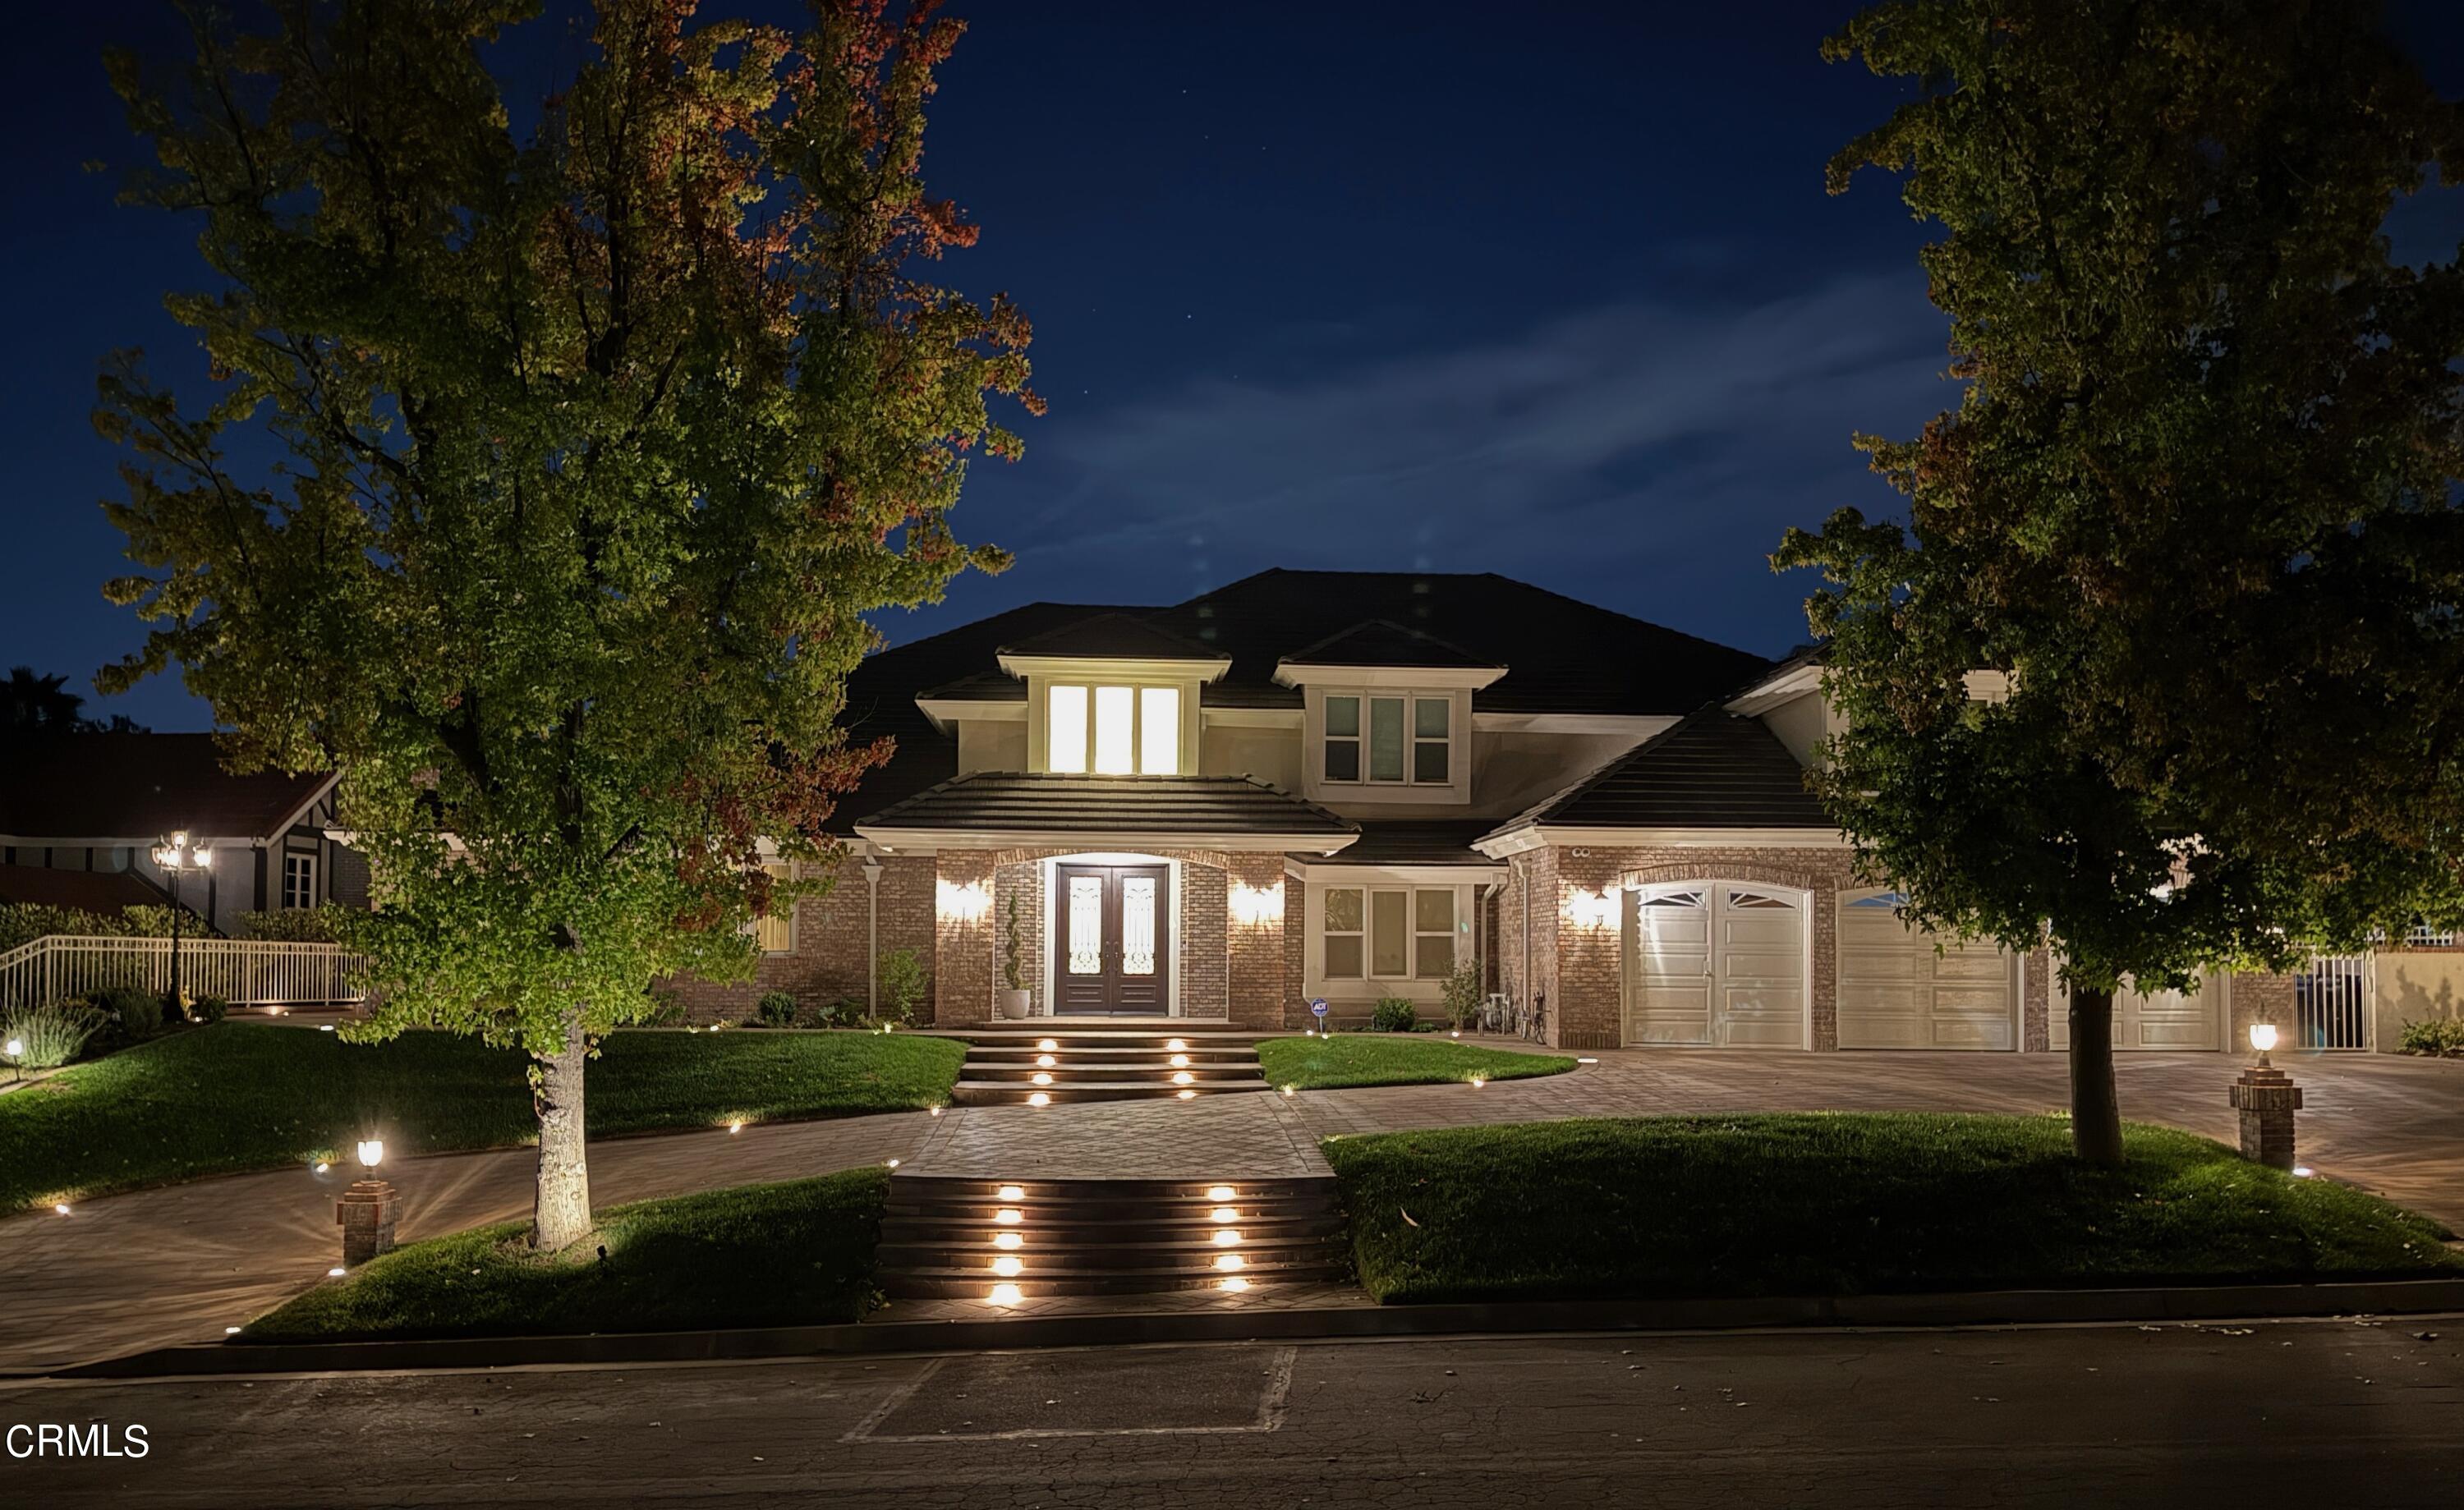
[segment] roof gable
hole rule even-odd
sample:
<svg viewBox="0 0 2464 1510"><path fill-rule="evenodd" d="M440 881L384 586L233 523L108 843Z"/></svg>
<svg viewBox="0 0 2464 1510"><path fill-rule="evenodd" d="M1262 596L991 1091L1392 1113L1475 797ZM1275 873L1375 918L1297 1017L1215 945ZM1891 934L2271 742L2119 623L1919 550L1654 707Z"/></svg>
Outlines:
<svg viewBox="0 0 2464 1510"><path fill-rule="evenodd" d="M5 779L0 779L0 832L23 839L106 840L145 843L181 829L206 838L271 838L337 779L332 773L261 771L237 776L224 769L216 735L206 733L111 733L65 735L26 743L6 755Z"/></svg>
<svg viewBox="0 0 2464 1510"><path fill-rule="evenodd" d="M1836 832L1837 824L1805 783L1805 772L1784 744L1758 719L1713 707L1683 719L1498 828L1499 834L1532 825L1602 828L1797 828Z"/></svg>

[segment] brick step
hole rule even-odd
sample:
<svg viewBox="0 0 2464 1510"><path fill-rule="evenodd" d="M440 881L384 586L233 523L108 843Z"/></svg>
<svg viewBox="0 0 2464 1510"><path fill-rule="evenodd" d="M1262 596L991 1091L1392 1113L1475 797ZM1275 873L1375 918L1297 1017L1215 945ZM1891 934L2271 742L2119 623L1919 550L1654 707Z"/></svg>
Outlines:
<svg viewBox="0 0 2464 1510"><path fill-rule="evenodd" d="M1173 1054L1181 1054L1193 1062L1255 1062L1258 1057L1254 1044L1207 1044L1189 1042L1177 1051L1166 1043L1132 1042L1102 1044L1063 1043L1050 1050L1041 1049L1033 1042L1011 1045L969 1044L967 1058L970 1062L1031 1062L1041 1055L1101 1061L1156 1059L1168 1061Z"/></svg>
<svg viewBox="0 0 2464 1510"><path fill-rule="evenodd" d="M1010 1205L1027 1202L1065 1204L1072 1201L1101 1203L1177 1201L1206 1206L1252 1201L1309 1198L1333 1202L1339 1186L1330 1174L1211 1180L1125 1178L1010 1178L935 1174L917 1170L893 1176L890 1199L893 1209L903 1203L959 1198Z"/></svg>
<svg viewBox="0 0 2464 1510"><path fill-rule="evenodd" d="M1231 1272L1185 1266L1137 1270L1058 1270L1003 1280L984 1269L884 1270L882 1284L885 1295L904 1299L987 1299L994 1284L1015 1285L1022 1298L1052 1295L1143 1294L1177 1290L1222 1288L1233 1279L1254 1285L1287 1282L1324 1282L1341 1279L1347 1271L1338 1261L1270 1263Z"/></svg>
<svg viewBox="0 0 2464 1510"><path fill-rule="evenodd" d="M986 1220L921 1215L893 1216L883 1222L881 1243L979 1247L988 1253L1000 1249L999 1235L1018 1236L1019 1248L999 1250L1048 1254L1105 1247L1202 1247L1214 1244L1217 1231L1236 1231L1245 1242L1323 1241L1344 1226L1339 1214L1327 1212L1303 1215L1266 1215L1225 1223L1183 1222L1122 1217L1110 1220L1041 1220L1013 1229L999 1228Z"/></svg>
<svg viewBox="0 0 2464 1510"><path fill-rule="evenodd" d="M885 1211L886 1220L913 1220L1047 1230L1055 1226L1105 1226L1120 1222L1199 1227L1217 1225L1215 1211L1233 1211L1236 1222L1307 1219L1331 1215L1339 1209L1331 1195L1313 1192L1279 1196L1245 1194L1220 1202L1086 1196L1067 1200L1002 1199L979 1195L913 1197L900 1194L894 1185ZM1003 1222L1001 1213L1017 1212L1015 1220Z"/></svg>
<svg viewBox="0 0 2464 1510"><path fill-rule="evenodd" d="M1178 1086L1166 1082L1144 1081L1059 1083L1047 1087L1024 1085L1010 1082L960 1082L954 1087L953 1102L959 1105L1019 1105L1037 1092L1045 1093L1050 1103L1172 1098L1186 1090L1196 1095L1265 1092L1268 1087L1262 1078L1252 1081L1234 1081Z"/></svg>
<svg viewBox="0 0 2464 1510"><path fill-rule="evenodd" d="M1038 1074L1047 1074L1054 1079L1155 1079L1177 1084L1176 1074L1184 1074L1195 1082L1204 1079L1240 1079L1264 1074L1256 1060L1216 1064L1175 1064L1169 1060L1117 1060L1101 1065L1069 1061L1069 1054L1047 1054L1053 1064L1037 1064L1034 1059L1013 1064L988 1064L969 1054L959 1074L965 1079L1009 1079L1033 1084Z"/></svg>
<svg viewBox="0 0 2464 1510"><path fill-rule="evenodd" d="M1192 1044L1250 1044L1282 1034L1248 1030L1153 1026L1118 1027L1087 1027L1061 1025L1035 1025L1019 1027L939 1029L936 1036L952 1037L973 1044L1004 1045L1023 1041L1031 1044L1047 1038L1062 1043L1075 1041L1087 1043L1151 1042L1159 1044L1177 1038Z"/></svg>
<svg viewBox="0 0 2464 1510"><path fill-rule="evenodd" d="M1127 1240L1038 1247L1025 1243L1008 1250L987 1242L883 1236L879 1250L881 1264L906 1271L942 1269L976 1272L996 1278L995 1259L1018 1258L1023 1266L1021 1278L1057 1272L1188 1267L1212 1269L1216 1258L1227 1252L1241 1256L1245 1269L1297 1260L1332 1262L1337 1256L1331 1232L1262 1236L1244 1229L1238 1229L1242 1241L1233 1246L1202 1241Z"/></svg>

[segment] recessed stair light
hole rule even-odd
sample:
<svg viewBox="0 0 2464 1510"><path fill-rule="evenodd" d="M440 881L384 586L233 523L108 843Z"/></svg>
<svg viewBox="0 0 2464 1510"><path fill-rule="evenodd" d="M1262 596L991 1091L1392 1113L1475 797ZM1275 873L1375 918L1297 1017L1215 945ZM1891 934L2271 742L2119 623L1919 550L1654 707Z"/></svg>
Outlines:
<svg viewBox="0 0 2464 1510"><path fill-rule="evenodd" d="M1026 1101L1029 1105L1041 1107L1050 1105L1050 1099L1047 1093L1039 1090L1030 1094Z"/></svg>
<svg viewBox="0 0 2464 1510"><path fill-rule="evenodd" d="M1218 1271L1230 1272L1240 1270L1245 1265L1241 1256L1234 1254L1224 1254L1217 1257L1213 1261L1213 1265Z"/></svg>
<svg viewBox="0 0 2464 1510"><path fill-rule="evenodd" d="M1214 1185L1207 1190L1206 1195L1209 1200L1219 1202L1233 1200L1237 1193L1234 1188L1228 1185Z"/></svg>
<svg viewBox="0 0 2464 1510"><path fill-rule="evenodd" d="M1000 1187L997 1193L1000 1199L1007 1201L1023 1199L1023 1188L1014 1184L1005 1184Z"/></svg>
<svg viewBox="0 0 2464 1510"><path fill-rule="evenodd" d="M1056 1039L1045 1038L1039 1040L1037 1046L1039 1050L1048 1052L1057 1050L1058 1045Z"/></svg>
<svg viewBox="0 0 2464 1510"><path fill-rule="evenodd" d="M1023 1297L1018 1284L1005 1282L994 1285L987 1296L988 1303L1005 1307L1017 1305Z"/></svg>
<svg viewBox="0 0 2464 1510"><path fill-rule="evenodd" d="M1023 1260L1015 1256L1003 1255L994 1258L992 1265L993 1272L1005 1278L1015 1277L1023 1272Z"/></svg>
<svg viewBox="0 0 2464 1510"><path fill-rule="evenodd" d="M1177 1099L1184 1101L1194 1099L1197 1093L1194 1089L1183 1088L1177 1093Z"/></svg>
<svg viewBox="0 0 2464 1510"><path fill-rule="evenodd" d="M1023 1213L1014 1208L1002 1208L996 1211L993 1219L997 1225L1007 1226L1016 1226L1023 1222Z"/></svg>

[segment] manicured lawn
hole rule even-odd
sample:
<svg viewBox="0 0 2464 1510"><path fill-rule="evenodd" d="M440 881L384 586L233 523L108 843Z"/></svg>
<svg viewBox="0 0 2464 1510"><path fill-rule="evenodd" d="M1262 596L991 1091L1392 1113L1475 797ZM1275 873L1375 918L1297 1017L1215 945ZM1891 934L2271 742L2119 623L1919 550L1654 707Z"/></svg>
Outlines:
<svg viewBox="0 0 2464 1510"><path fill-rule="evenodd" d="M1300 1037L1266 1039L1257 1045L1264 1075L1273 1086L1308 1089L1466 1082L1475 1077L1497 1080L1551 1075L1574 1069L1576 1061L1569 1057L1501 1050L1454 1040L1396 1034L1336 1034L1331 1038Z"/></svg>
<svg viewBox="0 0 2464 1510"><path fill-rule="evenodd" d="M1351 1215L1355 1258L1365 1286L1381 1301L1820 1294L2171 1282L2464 1276L2464 1258L2442 1248L2438 1224L2330 1180L2295 1178L2245 1161L2220 1145L2176 1130L2131 1124L2122 1171L2095 1171L2070 1158L2067 1123L2055 1118L1915 1114L1792 1114L1572 1121L1330 1139L1324 1146Z"/></svg>
<svg viewBox="0 0 2464 1510"><path fill-rule="evenodd" d="M598 1240L607 1251L603 1261L588 1244L576 1258L538 1257L524 1247L525 1223L509 1223L416 1243L371 1261L345 1279L321 1284L248 1325L239 1341L269 1342L495 1335L535 1335L844 1323L858 1320L874 1303L874 1259L889 1171L861 1169L811 1179L735 1188L618 1207L600 1214Z"/></svg>
<svg viewBox="0 0 2464 1510"><path fill-rule="evenodd" d="M315 1029L230 1024L181 1032L0 1096L0 1212L222 1172L330 1157L371 1131L386 1140L388 1156L519 1145L536 1134L520 1056L456 1036L413 1032L385 1044L353 1045ZM612 1034L587 1074L586 1122L591 1136L745 1121L811 1119L915 1108L945 1103L965 1051L959 1042L921 1035L738 1031L713 1035L644 1031Z"/></svg>

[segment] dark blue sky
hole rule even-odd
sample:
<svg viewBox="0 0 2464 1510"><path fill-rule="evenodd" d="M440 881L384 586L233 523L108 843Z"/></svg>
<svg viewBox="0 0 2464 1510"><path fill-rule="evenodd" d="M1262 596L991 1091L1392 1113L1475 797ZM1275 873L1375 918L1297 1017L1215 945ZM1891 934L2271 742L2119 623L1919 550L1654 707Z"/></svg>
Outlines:
<svg viewBox="0 0 2464 1510"><path fill-rule="evenodd" d="M1004 578L962 580L945 606L884 622L895 640L1037 598L1167 602L1269 565L1500 572L1766 654L1800 640L1805 580L1773 578L1762 559L1782 530L1847 503L1893 507L1848 440L1859 428L1903 435L1952 398L1914 252L1926 237L1880 176L1839 200L1820 191L1825 157L1891 106L1896 86L1815 54L1852 4L1765 0L1734 5L1366 3L1187 6L1066 0L959 0L970 27L934 110L926 177L982 223L983 242L947 268L970 291L1009 290L1035 318L1037 384L1053 403L1016 466L979 465L955 520L962 537L1011 546L1020 559ZM0 284L16 293L0 388L0 453L8 456L0 661L84 677L139 640L136 619L101 601L98 584L124 567L96 500L117 490L117 456L88 426L97 361L115 346L143 345L158 375L194 392L203 369L192 341L160 311L164 292L199 283L191 231L159 213L115 207L113 178L80 168L136 151L100 74L106 41L176 42L162 7L123 0L24 8L1 100L11 212L0 223ZM2444 93L2464 95L2464 9L2447 0L2397 0L2390 20ZM88 711L124 711L158 728L206 728L204 707L162 679ZM513 94L538 96L574 47L550 20L503 59ZM2444 257L2464 234L2464 208L2451 193L2405 217L2404 244ZM705 13L793 17L781 0L706 0Z"/></svg>

